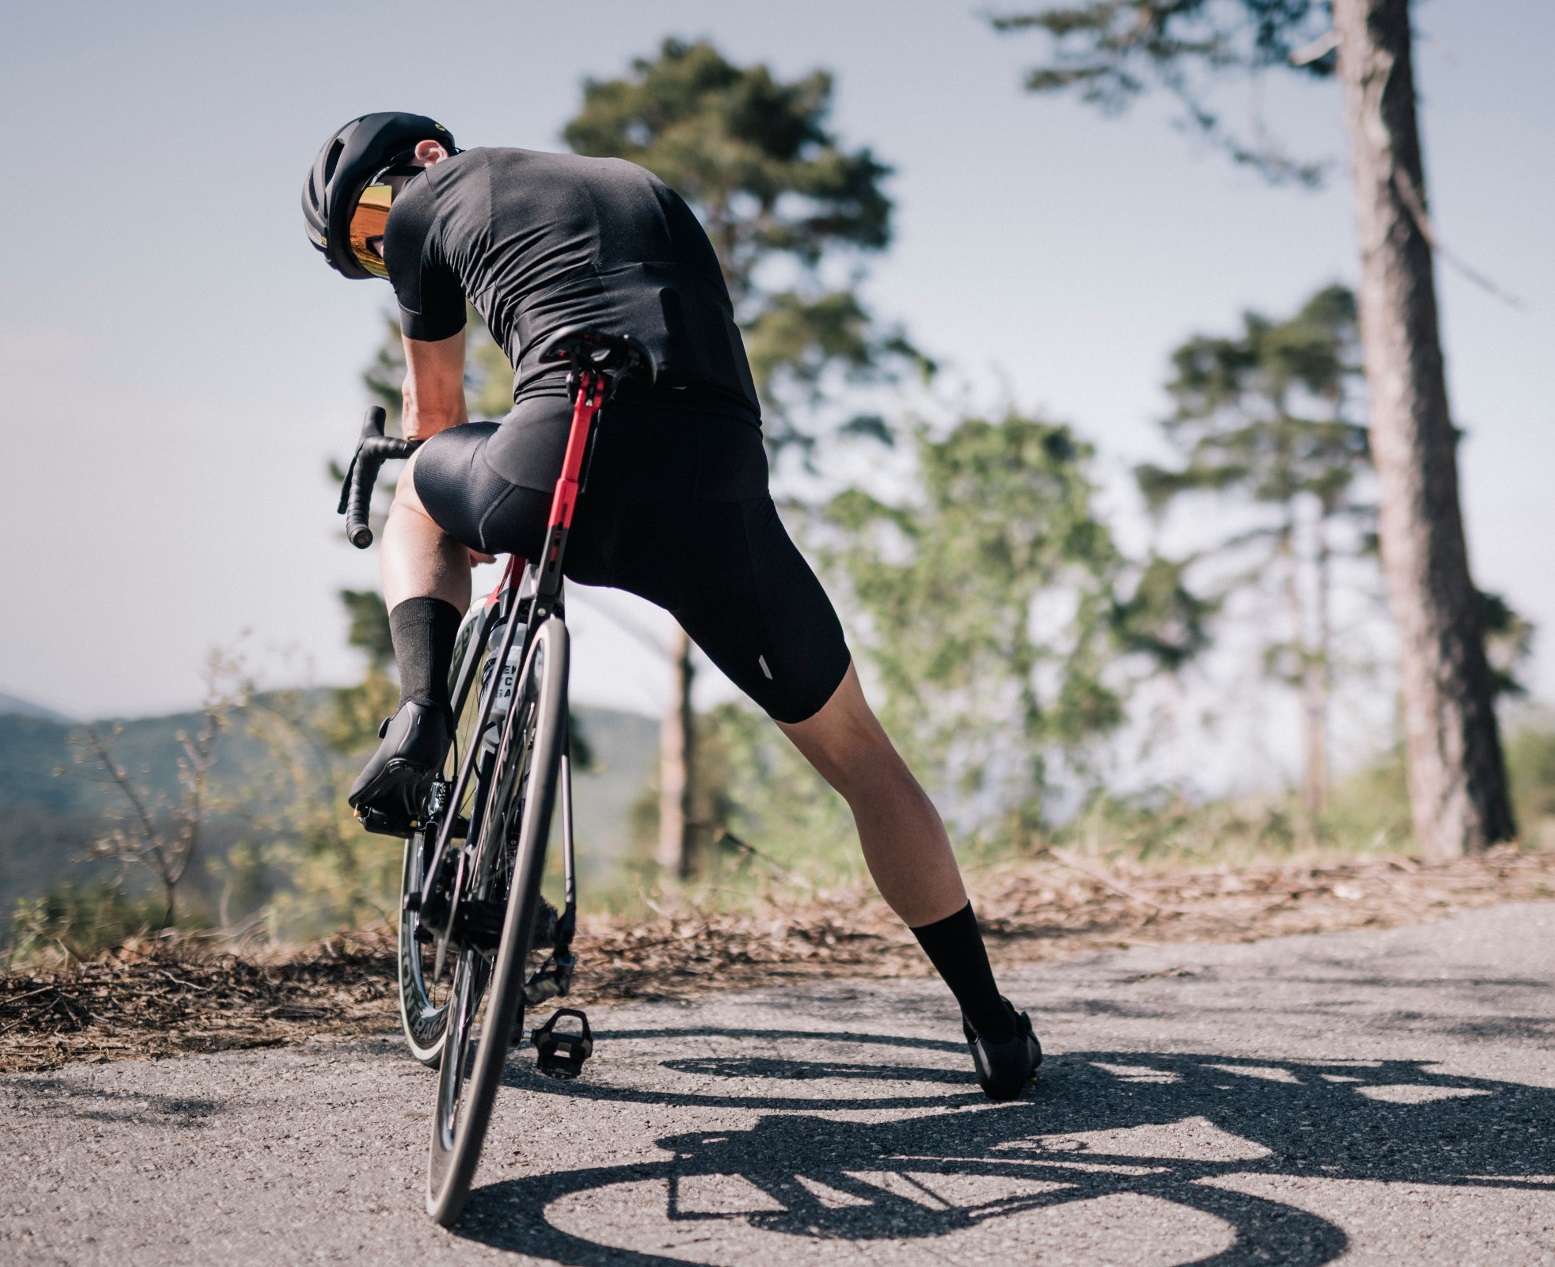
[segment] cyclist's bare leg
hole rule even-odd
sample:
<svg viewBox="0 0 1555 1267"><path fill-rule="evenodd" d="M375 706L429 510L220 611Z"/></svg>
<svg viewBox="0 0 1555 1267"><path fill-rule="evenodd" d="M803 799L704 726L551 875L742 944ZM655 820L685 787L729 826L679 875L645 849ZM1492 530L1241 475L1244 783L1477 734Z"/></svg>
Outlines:
<svg viewBox="0 0 1555 1267"><path fill-rule="evenodd" d="M347 795L350 804L373 830L403 836L419 812L430 779L446 755L450 722L445 684L460 615L470 603L470 552L449 537L429 517L416 494L413 482L414 455L401 475L381 540L381 578L402 695L400 706L381 732L382 742Z"/></svg>
<svg viewBox="0 0 1555 1267"><path fill-rule="evenodd" d="M444 532L428 515L414 489L413 476L417 455L413 455L402 470L380 544L380 569L385 605L390 610L409 597L436 597L462 612L468 607L471 594L471 562L469 551Z"/></svg>
<svg viewBox="0 0 1555 1267"><path fill-rule="evenodd" d="M1000 994L940 816L888 738L865 699L852 664L829 700L813 717L796 724L779 723L786 735L851 805L867 865L884 899L908 926L960 1005L981 1086L990 1099L1003 1100L1018 1096L1040 1062L1042 1052L1025 1014L1017 1012Z"/></svg>
<svg viewBox="0 0 1555 1267"><path fill-rule="evenodd" d="M815 715L799 723L778 723L785 734L851 806L869 871L886 902L909 927L918 928L950 916L967 904L966 892L940 815L899 754L866 701L852 664L829 700Z"/></svg>

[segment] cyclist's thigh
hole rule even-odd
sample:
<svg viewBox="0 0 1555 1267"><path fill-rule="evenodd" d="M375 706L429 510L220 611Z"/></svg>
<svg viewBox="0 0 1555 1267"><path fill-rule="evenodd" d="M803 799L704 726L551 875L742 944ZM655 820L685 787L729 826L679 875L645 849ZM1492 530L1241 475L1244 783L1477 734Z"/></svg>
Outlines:
<svg viewBox="0 0 1555 1267"><path fill-rule="evenodd" d="M636 507L625 510L617 556L618 583L667 608L701 649L742 690L776 720L793 723L809 719L827 702L844 676L851 660L838 617L823 587L790 538L769 495L737 501L699 501L678 506Z"/></svg>
<svg viewBox="0 0 1555 1267"><path fill-rule="evenodd" d="M535 514L521 490L499 476L484 459L484 449L500 427L496 422L472 422L448 429L428 439L417 452L413 474L414 489L424 509L439 527L465 546L487 552L518 550L532 540L537 551L544 528L544 506L540 508L538 525L534 524ZM493 529L505 528L505 537L520 539L498 545ZM532 495L536 503L544 500L538 493Z"/></svg>
<svg viewBox="0 0 1555 1267"><path fill-rule="evenodd" d="M414 490L431 518L461 544L490 553L516 553L528 559L537 558L542 550L566 436L567 401L546 399L522 401L502 423L480 422L454 427L429 439L416 454ZM594 554L592 517L580 506L568 548L568 574Z"/></svg>

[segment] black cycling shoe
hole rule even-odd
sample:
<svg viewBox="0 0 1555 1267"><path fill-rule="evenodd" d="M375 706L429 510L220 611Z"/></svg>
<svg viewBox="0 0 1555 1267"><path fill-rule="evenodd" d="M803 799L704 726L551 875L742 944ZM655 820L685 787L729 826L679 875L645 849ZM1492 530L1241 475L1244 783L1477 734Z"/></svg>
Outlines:
<svg viewBox="0 0 1555 1267"><path fill-rule="evenodd" d="M1018 1098L1026 1084L1033 1079L1042 1060L1041 1046L1032 1029L1031 1021L1026 1013L1017 1013L1007 999L1002 999L1015 1024L1015 1036L1003 1042L989 1042L980 1038L963 1015L963 1030L974 1060L978 1082L990 1101L1001 1102Z"/></svg>
<svg viewBox="0 0 1555 1267"><path fill-rule="evenodd" d="M414 699L404 701L393 716L385 720L378 733L383 741L349 791L347 802L369 831L402 836L417 828L431 782L441 768L451 737L449 711L442 706Z"/></svg>

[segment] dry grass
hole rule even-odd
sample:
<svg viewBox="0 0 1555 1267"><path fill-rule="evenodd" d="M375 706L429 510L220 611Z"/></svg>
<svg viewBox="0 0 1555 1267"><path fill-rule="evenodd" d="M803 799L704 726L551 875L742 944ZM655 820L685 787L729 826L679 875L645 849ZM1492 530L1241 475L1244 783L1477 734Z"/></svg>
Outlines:
<svg viewBox="0 0 1555 1267"><path fill-rule="evenodd" d="M1473 859L1429 865L1394 856L1346 862L1162 871L1052 851L1039 860L999 865L975 877L979 909L996 961L1045 960L1101 948L1178 941L1245 941L1286 934L1398 925L1502 901L1555 898L1555 853L1505 849ZM157 941L128 946L112 956L53 972L0 978L0 1072L37 1071L76 1061L102 1061L283 1044L319 1033L382 1032L396 1025L393 934L382 928L339 937L300 952L223 950L203 940ZM577 945L581 966L571 999L589 1005L623 1000L690 996L700 991L746 987L817 974L877 977L924 975L929 969L909 935L873 895L850 890L789 903L775 901L737 914L686 909L636 921L588 919Z"/></svg>

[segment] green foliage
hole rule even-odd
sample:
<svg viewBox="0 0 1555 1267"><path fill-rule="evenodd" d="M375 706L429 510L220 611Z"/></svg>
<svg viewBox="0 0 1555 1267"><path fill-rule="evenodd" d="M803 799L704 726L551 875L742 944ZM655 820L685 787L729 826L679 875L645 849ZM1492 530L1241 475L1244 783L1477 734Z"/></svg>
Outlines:
<svg viewBox="0 0 1555 1267"><path fill-rule="evenodd" d="M1190 338L1172 353L1173 374L1166 387L1175 407L1162 426L1183 460L1176 469L1140 468L1140 485L1152 509L1160 510L1183 492L1226 492L1285 511L1299 497L1315 498L1326 515L1348 514L1369 529L1376 513L1373 500L1347 501L1370 474L1367 435L1354 400L1360 376L1354 298L1346 288L1335 285L1318 290L1294 315L1281 321L1247 312L1240 332L1230 336L1201 335Z"/></svg>
<svg viewBox="0 0 1555 1267"><path fill-rule="evenodd" d="M1254 527L1218 542L1215 551L1289 549L1288 535L1303 502L1310 501L1330 537L1327 547L1367 556L1375 550L1375 494L1371 485L1368 440L1357 397L1360 375L1354 298L1347 289L1336 285L1320 289L1289 318L1276 320L1250 311L1236 335L1194 335L1173 351L1167 390L1175 407L1162 426L1180 461L1175 467L1143 466L1135 472L1149 508L1159 514L1184 495L1223 494L1263 513ZM1341 545L1330 538L1334 529L1348 528L1351 540Z"/></svg>
<svg viewBox="0 0 1555 1267"><path fill-rule="evenodd" d="M1555 847L1555 729L1546 724L1525 726L1514 730L1505 744L1505 756L1516 816L1525 844L1545 848Z"/></svg>
<svg viewBox="0 0 1555 1267"><path fill-rule="evenodd" d="M1501 595L1480 590L1481 620L1494 694L1518 696L1526 694L1526 689L1518 675L1532 657L1535 629L1534 623L1518 611Z"/></svg>
<svg viewBox="0 0 1555 1267"><path fill-rule="evenodd" d="M321 728L320 739L336 754L366 757L376 744L383 719L394 712L400 702L398 685L385 667L370 669L361 682L353 686L337 688L332 692L332 710Z"/></svg>
<svg viewBox="0 0 1555 1267"><path fill-rule="evenodd" d="M1282 606L1283 617L1262 623L1256 646L1265 676L1304 693L1309 758L1326 747L1326 709L1331 692L1341 679L1375 673L1375 663L1358 659L1336 632L1335 595L1344 587L1380 599L1381 578L1377 563L1377 494L1361 400L1361 373L1354 297L1345 287L1332 284L1317 291L1287 318L1248 312L1233 335L1194 335L1173 351L1167 390L1175 406L1162 427L1177 456L1176 465L1143 465L1135 473L1149 510L1163 518L1180 502L1211 501L1221 513L1219 525L1184 564L1185 574L1224 618L1239 617L1247 629L1248 599ZM1517 672L1531 652L1532 626L1500 596L1481 595L1484 626L1498 692L1517 692ZM1322 766L1308 768L1308 796L1314 813L1321 810L1326 781Z"/></svg>
<svg viewBox="0 0 1555 1267"><path fill-rule="evenodd" d="M1003 33L1037 32L1046 38L1046 60L1027 73L1026 88L1037 93L1074 91L1084 102L1112 115L1123 111L1149 89L1164 89L1180 105L1180 123L1211 141L1236 163L1249 166L1271 181L1313 186L1322 182L1323 164L1295 161L1255 130L1252 139L1227 127L1210 103L1215 79L1229 74L1245 76L1283 69L1310 79L1326 79L1335 71L1329 0L1083 0L1068 4L1048 4L1031 11L992 18L992 26Z"/></svg>
<svg viewBox="0 0 1555 1267"><path fill-rule="evenodd" d="M376 728L398 693L382 672L370 671L361 686L334 693L333 708L316 718L282 700L264 714L250 718L250 730L263 747L266 759L252 771L256 804L263 807L252 819L256 856L242 859L244 873L260 870L279 878L279 887L265 908L265 925L276 940L302 940L391 918L399 879L399 842L363 832L346 806L345 796L356 762L377 741Z"/></svg>
<svg viewBox="0 0 1555 1267"><path fill-rule="evenodd" d="M1274 857L1349 856L1382 853L1412 854L1414 846L1403 750L1397 746L1338 780L1313 831L1294 795L1251 797L1197 803L1166 793L1127 798L1098 795L1060 834L1060 841L1103 856L1122 856L1163 865L1238 863ZM1549 848L1555 841L1555 733L1546 720L1513 728L1504 748L1524 847Z"/></svg>
<svg viewBox="0 0 1555 1267"><path fill-rule="evenodd" d="M1336 780L1317 826L1317 838L1331 848L1347 852L1381 851L1413 853L1415 848L1403 749L1395 745L1379 756Z"/></svg>
<svg viewBox="0 0 1555 1267"><path fill-rule="evenodd" d="M1020 839L1039 828L1053 772L1082 777L1095 743L1122 723L1131 661L1156 667L1180 665L1203 645L1203 609L1166 562L1138 567L1123 556L1097 508L1092 449L1066 426L1012 413L996 420L966 418L941 437L921 428L914 434L918 484L908 499L889 503L858 487L835 496L821 511L820 558L851 600L853 647L872 664L884 689L881 717L916 769L929 772L929 787L952 795L963 829Z"/></svg>
<svg viewBox="0 0 1555 1267"><path fill-rule="evenodd" d="M737 303L748 299L757 288L756 274L772 257L785 254L813 267L838 244L876 251L889 243L891 204L880 185L890 171L868 149L844 150L827 126L834 91L831 74L819 70L787 84L776 79L767 66L738 67L726 60L710 43L665 39L656 57L634 59L628 76L607 80L586 80L582 110L564 129L565 140L576 152L625 158L649 168L697 205L712 235Z"/></svg>
<svg viewBox="0 0 1555 1267"><path fill-rule="evenodd" d="M1401 747L1397 747L1338 782L1323 822L1325 838L1335 847L1353 850L1371 844L1379 848L1409 852L1413 850L1413 832L1409 808L1404 757ZM1523 845L1548 848L1555 843L1555 732L1546 716L1512 727L1504 745L1507 772Z"/></svg>
<svg viewBox="0 0 1555 1267"><path fill-rule="evenodd" d="M863 882L865 873L851 814L842 798L830 789L767 716L746 702L728 702L698 716L691 813L695 866L691 883L677 886L679 898L728 909L777 890L791 896L830 884ZM646 898L662 891L663 877L653 861L658 834L659 785L656 772L646 780L630 809L631 850L608 880L590 886L600 899L618 910L636 911Z"/></svg>
<svg viewBox="0 0 1555 1267"><path fill-rule="evenodd" d="M1358 416L1358 339L1353 295L1341 286L1328 286L1315 293L1292 316L1280 320L1248 312L1235 335L1194 335L1173 352L1167 390L1175 406L1162 427L1179 460L1174 466L1143 465L1135 473L1149 509L1160 518L1181 501L1210 498L1227 515L1189 562L1188 571L1222 613L1233 596L1274 597L1285 609L1284 619L1270 624L1258 644L1266 674L1305 691L1323 709L1336 667L1332 610L1336 568L1361 560L1366 587L1374 592L1380 583L1375 565L1377 508L1365 426Z"/></svg>
<svg viewBox="0 0 1555 1267"><path fill-rule="evenodd" d="M892 204L883 187L890 170L867 148L846 148L829 126L833 77L819 70L792 81L781 81L765 66L737 67L706 41L689 42L666 39L655 57L635 59L624 77L585 81L583 106L563 131L567 143L578 153L626 158L652 170L691 203L707 229L722 264L745 340L774 446L795 444L807 453L817 436L812 422L801 426L796 410L813 412L825 396L829 371L840 370L848 381L874 381L907 367L932 368L898 329L879 326L857 295L858 275L841 286L823 275L827 261L881 250L890 242Z"/></svg>
<svg viewBox="0 0 1555 1267"><path fill-rule="evenodd" d="M11 962L21 964L62 951L74 959L89 959L164 926L167 905L160 896L150 893L130 893L121 882L105 881L83 884L66 881L39 897L19 899L15 904L6 955ZM191 921L186 914L181 925L191 927Z"/></svg>
<svg viewBox="0 0 1555 1267"><path fill-rule="evenodd" d="M382 671L393 665L393 651L388 620L383 598L376 590L356 590L342 589L337 594L346 610L349 621L347 639L349 645L364 653L370 670Z"/></svg>
<svg viewBox="0 0 1555 1267"><path fill-rule="evenodd" d="M1219 601L1195 591L1186 583L1187 562L1156 555L1146 561L1131 590L1116 596L1111 624L1123 650L1140 655L1169 672L1183 668L1209 644L1209 623L1219 610Z"/></svg>
<svg viewBox="0 0 1555 1267"><path fill-rule="evenodd" d="M1166 792L1154 792L1133 796L1117 796L1102 791L1089 799L1080 813L1055 833L1056 844L1102 858L1124 858L1143 863L1171 866L1242 862L1292 853L1305 838L1298 830L1295 807L1285 798L1261 798L1200 804Z"/></svg>

